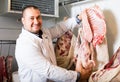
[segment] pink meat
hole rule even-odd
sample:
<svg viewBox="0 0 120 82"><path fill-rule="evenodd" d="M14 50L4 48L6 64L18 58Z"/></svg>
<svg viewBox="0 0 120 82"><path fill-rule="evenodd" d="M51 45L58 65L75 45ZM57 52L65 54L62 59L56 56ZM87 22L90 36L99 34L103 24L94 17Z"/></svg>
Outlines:
<svg viewBox="0 0 120 82"><path fill-rule="evenodd" d="M74 51L73 53L74 49L74 47L73 49L74 45L73 40L74 42L73 38L74 38L73 34L71 30L70 30L68 31L62 35L62 36L57 39L55 46L55 53L58 67L59 66L67 69L71 69L70 68L73 64L73 55Z"/></svg>
<svg viewBox="0 0 120 82"><path fill-rule="evenodd" d="M0 56L0 82L6 82L7 78L7 76L5 64L5 57L4 56Z"/></svg>
<svg viewBox="0 0 120 82"><path fill-rule="evenodd" d="M68 31L64 34L59 38L58 38L57 42L55 46L55 53L59 56L67 56L70 48L72 36L72 32L70 31Z"/></svg>
<svg viewBox="0 0 120 82"><path fill-rule="evenodd" d="M95 65L93 60L91 60L91 53L89 48L90 48L88 43L89 42L86 41L82 42L80 46L81 48L80 52L81 51L80 55L79 53L78 56L82 61L82 63L84 68L89 68L93 66L94 65Z"/></svg>
<svg viewBox="0 0 120 82"><path fill-rule="evenodd" d="M76 44L75 49L75 56L76 54L78 58L76 59L79 60L80 60L84 68L90 68L94 66L95 66L94 60L92 58L92 53L90 47L89 42L84 38L82 32L83 34L83 29L80 33L80 30L79 30Z"/></svg>
<svg viewBox="0 0 120 82"><path fill-rule="evenodd" d="M94 46L95 46L103 42L106 32L106 24L104 18L104 16L100 8L98 7L100 6L95 5L94 7L87 9L88 20L92 31L93 33L93 41L92 42Z"/></svg>
<svg viewBox="0 0 120 82"><path fill-rule="evenodd" d="M3 80L3 59L4 58L0 57L0 82L4 81Z"/></svg>
<svg viewBox="0 0 120 82"><path fill-rule="evenodd" d="M88 19L87 14L85 9L82 13L82 17L83 21L82 19L83 32L84 33L83 36L88 42L91 42L93 37L93 36L90 25ZM89 37L88 38L88 36L89 36Z"/></svg>
<svg viewBox="0 0 120 82"><path fill-rule="evenodd" d="M120 78L119 80L118 78L119 81L115 81L111 81L112 78L116 78L116 80L117 80L116 76L117 77L120 77L119 73L120 75L120 68L119 70L120 62L120 58L119 60L120 56L120 46L115 53L113 55L109 62L105 65L104 66L103 68L91 74L89 81L90 82L104 82L102 81L107 79L110 81L103 81L106 82L119 82L120 81ZM111 75L108 75L109 74Z"/></svg>
<svg viewBox="0 0 120 82"><path fill-rule="evenodd" d="M12 82L12 66L13 56L7 56L6 59L6 66L7 78L8 78L7 82Z"/></svg>

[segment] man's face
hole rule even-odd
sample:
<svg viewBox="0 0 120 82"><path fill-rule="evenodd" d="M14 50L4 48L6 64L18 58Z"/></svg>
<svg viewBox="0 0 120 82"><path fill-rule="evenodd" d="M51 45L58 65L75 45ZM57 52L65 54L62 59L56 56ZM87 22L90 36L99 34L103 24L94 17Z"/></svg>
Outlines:
<svg viewBox="0 0 120 82"><path fill-rule="evenodd" d="M38 33L42 26L42 19L40 13L40 11L36 9L32 8L29 8L25 10L22 18L22 22L24 26L25 29L33 33Z"/></svg>

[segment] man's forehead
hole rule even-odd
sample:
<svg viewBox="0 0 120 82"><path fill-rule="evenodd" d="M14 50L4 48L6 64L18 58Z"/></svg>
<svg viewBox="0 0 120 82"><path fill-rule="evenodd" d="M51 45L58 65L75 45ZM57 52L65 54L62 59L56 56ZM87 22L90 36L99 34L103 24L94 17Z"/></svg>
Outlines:
<svg viewBox="0 0 120 82"><path fill-rule="evenodd" d="M28 16L40 16L40 11L37 9L31 8L29 8L25 10L23 14L23 15Z"/></svg>

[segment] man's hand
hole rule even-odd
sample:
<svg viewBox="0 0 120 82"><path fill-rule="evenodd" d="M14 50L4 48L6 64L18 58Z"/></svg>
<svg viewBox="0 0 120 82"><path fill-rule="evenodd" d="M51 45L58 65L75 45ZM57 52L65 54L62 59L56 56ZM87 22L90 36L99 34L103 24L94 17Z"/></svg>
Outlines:
<svg viewBox="0 0 120 82"><path fill-rule="evenodd" d="M80 72L80 79L83 80L88 79L92 72L92 67L87 69L85 69L82 65L81 61L79 60L77 60L76 65L76 71L79 72Z"/></svg>
<svg viewBox="0 0 120 82"><path fill-rule="evenodd" d="M78 14L78 19L81 20L82 20L82 13Z"/></svg>

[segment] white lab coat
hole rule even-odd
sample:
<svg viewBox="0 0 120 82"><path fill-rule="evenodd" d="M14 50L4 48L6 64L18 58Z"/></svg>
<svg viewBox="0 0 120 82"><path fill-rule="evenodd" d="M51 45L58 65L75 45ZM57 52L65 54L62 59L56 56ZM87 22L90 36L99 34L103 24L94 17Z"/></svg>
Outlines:
<svg viewBox="0 0 120 82"><path fill-rule="evenodd" d="M56 60L53 46L52 41L52 39L57 37L59 36L69 29L74 28L77 24L75 20L75 18L71 18L66 21L67 22L62 22L53 27L49 28L43 28L42 30L43 32L42 39L37 36L34 34L25 30L26 29L22 28L22 31L17 40L16 45L15 56L18 64L19 70L18 68L19 77L20 81L23 82L75 82L77 77L77 72L68 70L62 68L57 66L56 64Z"/></svg>

